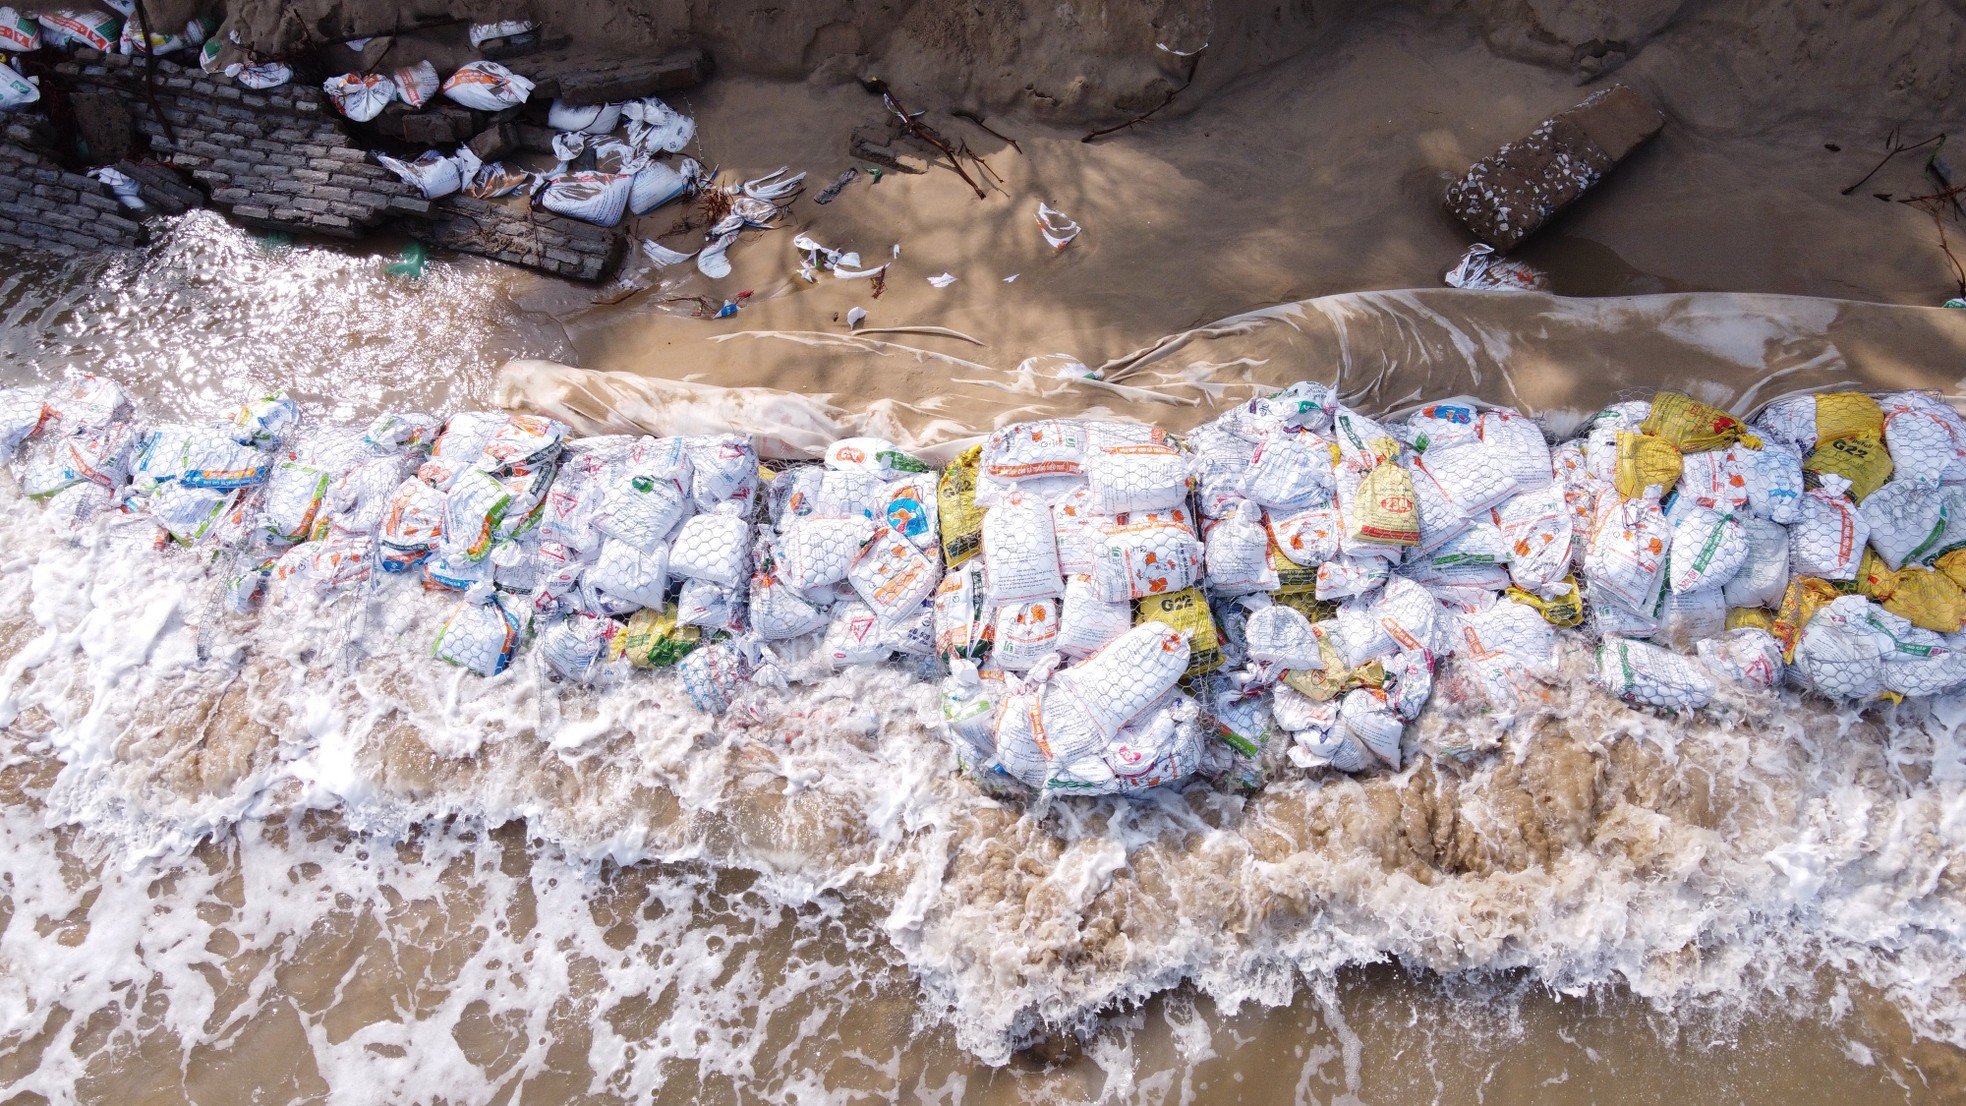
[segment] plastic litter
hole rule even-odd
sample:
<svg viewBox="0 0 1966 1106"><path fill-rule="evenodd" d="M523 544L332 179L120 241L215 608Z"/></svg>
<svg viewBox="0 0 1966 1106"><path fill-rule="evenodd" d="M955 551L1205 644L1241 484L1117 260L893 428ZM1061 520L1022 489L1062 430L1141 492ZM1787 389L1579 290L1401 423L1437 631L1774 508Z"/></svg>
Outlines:
<svg viewBox="0 0 1966 1106"><path fill-rule="evenodd" d="M1549 287L1548 277L1526 263L1503 256L1486 243L1474 243L1453 269L1445 274L1444 281L1451 287L1467 289L1517 291L1546 291Z"/></svg>
<svg viewBox="0 0 1966 1106"><path fill-rule="evenodd" d="M1082 232L1079 224L1043 201L1039 201L1036 211L1036 221L1046 242L1055 252L1065 250Z"/></svg>

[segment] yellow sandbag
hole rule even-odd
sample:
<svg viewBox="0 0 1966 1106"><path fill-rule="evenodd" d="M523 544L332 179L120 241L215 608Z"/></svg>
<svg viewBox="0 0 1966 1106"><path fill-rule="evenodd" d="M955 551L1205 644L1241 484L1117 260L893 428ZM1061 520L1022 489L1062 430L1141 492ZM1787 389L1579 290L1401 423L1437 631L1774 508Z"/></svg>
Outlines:
<svg viewBox="0 0 1966 1106"><path fill-rule="evenodd" d="M1315 595L1318 569L1314 566L1299 565L1289 559L1283 552L1272 533L1266 556L1270 567L1277 574L1278 582L1274 595Z"/></svg>
<svg viewBox="0 0 1966 1106"><path fill-rule="evenodd" d="M1356 669L1348 669L1334 647L1320 635L1318 641L1322 670L1288 670L1281 679L1284 683L1315 701L1329 701L1352 689L1362 687L1382 687L1386 679L1382 661L1374 660Z"/></svg>
<svg viewBox="0 0 1966 1106"><path fill-rule="evenodd" d="M1849 496L1860 503L1888 481L1893 471L1893 462L1881 438L1875 435L1864 435L1838 438L1820 443L1810 454L1803 466L1806 473L1818 476L1833 474L1845 477L1851 484Z"/></svg>
<svg viewBox="0 0 1966 1106"><path fill-rule="evenodd" d="M954 569L980 553L983 510L975 503L975 491L982 449L981 445L970 448L957 456L944 471L938 484L937 499L942 553L947 566Z"/></svg>
<svg viewBox="0 0 1966 1106"><path fill-rule="evenodd" d="M1962 588L1966 588L1966 547L1948 552L1934 561L1934 567Z"/></svg>
<svg viewBox="0 0 1966 1106"><path fill-rule="evenodd" d="M1804 628L1816 612L1844 593L1835 585L1822 579L1811 577L1796 577L1791 580L1778 609L1771 631L1782 645L1785 661L1792 660L1795 647Z"/></svg>
<svg viewBox="0 0 1966 1106"><path fill-rule="evenodd" d="M1583 623L1585 615L1585 605L1581 590L1574 576L1566 576L1562 582L1566 589L1564 594L1554 599L1548 599L1517 587L1510 587L1504 594L1506 598L1531 606L1551 625L1561 628L1575 627Z"/></svg>
<svg viewBox="0 0 1966 1106"><path fill-rule="evenodd" d="M1819 444L1843 438L1860 437L1880 438L1884 429L1884 415L1876 400L1865 394L1853 392L1819 394L1816 398L1816 430Z"/></svg>
<svg viewBox="0 0 1966 1106"><path fill-rule="evenodd" d="M1145 597L1136 604L1135 626L1158 620L1187 637L1191 652L1185 678L1204 675L1222 667L1225 661L1221 648L1222 641L1206 598L1198 587L1192 586L1175 592Z"/></svg>
<svg viewBox="0 0 1966 1106"><path fill-rule="evenodd" d="M1742 628L1756 628L1773 631L1776 619L1776 614L1763 608L1732 608L1727 611L1725 627L1729 631Z"/></svg>
<svg viewBox="0 0 1966 1106"><path fill-rule="evenodd" d="M1640 428L1642 432L1667 441L1683 453L1715 451L1739 442L1751 449L1760 449L1761 443L1740 420L1725 411L1677 392L1661 391L1655 395L1648 415Z"/></svg>
<svg viewBox="0 0 1966 1106"><path fill-rule="evenodd" d="M1310 623L1315 624L1335 616L1339 605L1335 602L1316 599L1313 590L1297 590L1287 591L1280 589L1271 596L1276 604L1289 607L1304 615Z"/></svg>
<svg viewBox="0 0 1966 1106"><path fill-rule="evenodd" d="M1681 474L1682 460L1680 451L1665 439L1621 430L1616 438L1614 484L1620 495L1627 499L1636 499L1644 496L1648 488L1656 487L1661 497L1672 489Z"/></svg>
<svg viewBox="0 0 1966 1106"><path fill-rule="evenodd" d="M613 659L626 658L632 666L645 669L667 667L676 663L697 647L701 639L701 629L695 626L678 626L678 608L671 603L660 610L644 608L630 616L622 632L615 635L610 645Z"/></svg>
<svg viewBox="0 0 1966 1106"><path fill-rule="evenodd" d="M1867 550L1857 580L1859 593L1876 600L1888 611L1905 618L1917 626L1940 633L1954 633L1966 625L1966 591L1945 574L1923 566L1909 565L1893 571L1874 553Z"/></svg>
<svg viewBox="0 0 1966 1106"><path fill-rule="evenodd" d="M1398 464L1388 461L1375 466L1360 484L1355 497L1350 536L1354 541L1388 545L1413 546L1419 544L1420 534L1417 507L1410 474Z"/></svg>

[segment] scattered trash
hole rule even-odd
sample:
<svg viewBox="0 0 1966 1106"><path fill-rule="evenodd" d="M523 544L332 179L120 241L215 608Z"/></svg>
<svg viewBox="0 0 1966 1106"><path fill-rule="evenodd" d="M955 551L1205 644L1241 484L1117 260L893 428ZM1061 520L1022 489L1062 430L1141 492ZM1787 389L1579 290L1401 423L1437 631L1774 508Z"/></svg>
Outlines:
<svg viewBox="0 0 1966 1106"><path fill-rule="evenodd" d="M926 278L933 287L940 289L948 287L956 282L957 278L951 273L945 272L938 275Z"/></svg>
<svg viewBox="0 0 1966 1106"><path fill-rule="evenodd" d="M773 203L795 194L802 189L806 174L802 172L786 176L790 167L781 167L771 173L756 179L744 182L741 186L742 193L749 198Z"/></svg>
<svg viewBox="0 0 1966 1106"><path fill-rule="evenodd" d="M1503 257L1486 243L1474 243L1458 264L1445 275L1445 282L1451 287L1467 289L1525 291L1547 291L1550 283L1544 274L1523 262Z"/></svg>
<svg viewBox="0 0 1966 1106"><path fill-rule="evenodd" d="M641 245L642 251L658 269L685 262L694 256L694 252L685 253L669 249L650 239L643 239Z"/></svg>
<svg viewBox="0 0 1966 1106"><path fill-rule="evenodd" d="M1045 240L1054 251L1061 251L1071 244L1081 233L1080 225L1044 202L1039 201L1036 213L1036 219Z"/></svg>
<svg viewBox="0 0 1966 1106"><path fill-rule="evenodd" d="M825 205L831 202L850 184L860 175L857 168L849 167L815 197L815 203L819 205Z"/></svg>
<svg viewBox="0 0 1966 1106"><path fill-rule="evenodd" d="M1014 273L1002 278L1002 282L1007 284L1015 282L1021 274Z"/></svg>
<svg viewBox="0 0 1966 1106"><path fill-rule="evenodd" d="M138 182L111 166L87 170L87 175L103 184L118 200L125 208L142 211L146 206L140 196ZM4 89L0 89L0 97L4 97Z"/></svg>
<svg viewBox="0 0 1966 1106"><path fill-rule="evenodd" d="M399 259L386 267L385 272L389 275L414 280L421 278L428 263L428 250L422 243L412 242L403 247L399 254Z"/></svg>
<svg viewBox="0 0 1966 1106"><path fill-rule="evenodd" d="M481 48L486 45L504 39L526 34L534 30L536 25L532 21L524 20L511 20L472 24L469 29L469 41L474 48Z"/></svg>
<svg viewBox="0 0 1966 1106"><path fill-rule="evenodd" d="M869 315L863 307L855 306L849 309L846 318L847 324L850 330L857 330Z"/></svg>

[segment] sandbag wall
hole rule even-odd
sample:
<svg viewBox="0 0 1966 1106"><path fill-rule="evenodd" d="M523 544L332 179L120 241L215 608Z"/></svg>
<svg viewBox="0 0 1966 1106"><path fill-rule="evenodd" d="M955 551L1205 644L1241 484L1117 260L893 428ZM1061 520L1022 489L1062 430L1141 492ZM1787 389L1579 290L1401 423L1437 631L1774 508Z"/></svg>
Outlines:
<svg viewBox="0 0 1966 1106"><path fill-rule="evenodd" d="M764 466L743 436L568 438L566 427L542 416L386 414L363 428L312 424L285 395L264 396L209 424L139 424L128 398L111 381L85 376L53 388L0 391L0 451L23 491L66 523L152 526L168 542L218 553L230 610L332 602L409 582L459 595L430 644L435 657L492 678L523 649L556 680L601 684L672 665L697 706L709 712L856 664L903 663L940 682L948 737L978 777L1064 794L1129 792L1200 773L1246 787L1281 769L1397 769L1413 750L1406 729L1442 687L1452 706L1509 721L1555 679L1560 629L1597 638L1596 682L1630 703L1679 712L1705 707L1722 681L1769 688L1784 680L1844 701L1942 694L1966 681L1966 420L1928 394L1798 396L1775 403L1751 425L1676 393L1611 407L1554 450L1534 419L1462 399L1375 422L1311 382L1247 402L1181 438L1138 424L1060 419L1004 426L939 473L884 441L837 441L818 463Z"/></svg>

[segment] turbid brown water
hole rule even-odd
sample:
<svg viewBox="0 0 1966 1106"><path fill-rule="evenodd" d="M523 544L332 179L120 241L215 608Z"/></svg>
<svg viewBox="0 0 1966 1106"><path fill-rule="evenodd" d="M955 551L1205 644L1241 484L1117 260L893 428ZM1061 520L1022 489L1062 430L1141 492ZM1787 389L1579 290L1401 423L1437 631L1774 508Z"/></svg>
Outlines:
<svg viewBox="0 0 1966 1106"><path fill-rule="evenodd" d="M1962 1094L1965 756L1956 704L1856 718L1789 695L1735 695L1698 722L1638 716L1585 689L1578 656L1523 730L1502 740L1442 690L1420 742L1501 741L1470 766L1426 759L1397 777L1283 779L1250 798L1195 787L1130 802L1026 804L990 798L953 772L924 686L894 671L847 674L713 723L685 709L667 677L576 693L521 667L491 682L433 668L422 655L435 596L263 623L215 615L211 566L100 534L79 542L54 533L8 489L0 517L0 965L0 1084L21 1101L1538 1101L1949 1102ZM203 216L184 220L141 260L51 272L22 266L0 293L9 381L93 367L129 382L152 414L206 415L250 386L279 385L341 419L403 404L449 410L505 398L601 425L733 416L951 440L1016 411L1105 407L1184 426L1254 388L1310 375L1373 411L1462 390L1549 414L1554 430L1608 398L1673 383L1730 404L1831 384L1958 389L1966 325L1929 305L1945 290L1927 220L1838 190L1850 164L1821 149L1829 124L1683 126L1526 255L1585 300L1436 291L1463 242L1432 206L1438 174L1576 95L1558 78L1398 24L1359 28L1310 67L1261 72L1218 94L1221 106L1099 145L1028 123L1017 151L988 149L1010 195L978 203L945 173L859 184L828 209L793 209L828 244L904 251L878 304L854 282L796 284L787 230L746 236L724 290L759 292L733 321L682 318L659 296L707 291L695 278L603 308L589 293L468 261L441 260L414 286L382 275L388 257L303 246L271 251ZM825 179L842 164L839 129L868 102L857 89L728 80L695 96L708 155L746 176L792 162ZM832 316L858 301L880 326L944 325L984 343L891 335L928 353L851 345ZM1016 378L1022 359L1068 352L1147 396ZM523 366L495 375L507 358L537 358L648 378L826 394L831 405ZM1048 254L1029 215L1046 197L1089 228L1065 254ZM818 332L818 347L758 332Z"/></svg>

